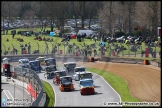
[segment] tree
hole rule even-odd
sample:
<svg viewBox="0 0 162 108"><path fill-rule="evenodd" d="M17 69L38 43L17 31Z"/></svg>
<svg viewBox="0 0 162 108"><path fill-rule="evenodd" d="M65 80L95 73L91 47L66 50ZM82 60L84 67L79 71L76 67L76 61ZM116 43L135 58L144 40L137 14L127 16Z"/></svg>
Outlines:
<svg viewBox="0 0 162 108"><path fill-rule="evenodd" d="M109 1L108 2L104 2L104 6L103 9L100 10L99 14L99 18L101 21L104 28L105 26L105 29L106 33L107 33L111 36L113 36L114 32L114 25L116 21L117 17L115 13L116 11L116 9L115 9L117 5L117 2Z"/></svg>

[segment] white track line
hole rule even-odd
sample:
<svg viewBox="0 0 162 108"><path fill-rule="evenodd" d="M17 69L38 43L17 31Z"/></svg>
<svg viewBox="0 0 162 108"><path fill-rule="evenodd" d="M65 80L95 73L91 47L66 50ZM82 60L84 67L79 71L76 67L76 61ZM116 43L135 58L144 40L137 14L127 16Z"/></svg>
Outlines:
<svg viewBox="0 0 162 108"><path fill-rule="evenodd" d="M17 103L15 102L13 97L9 91L10 90L4 90L4 92L8 99L12 99L12 101L10 101L10 103ZM11 106L13 104L9 105ZM14 104L14 106L15 106L15 105Z"/></svg>

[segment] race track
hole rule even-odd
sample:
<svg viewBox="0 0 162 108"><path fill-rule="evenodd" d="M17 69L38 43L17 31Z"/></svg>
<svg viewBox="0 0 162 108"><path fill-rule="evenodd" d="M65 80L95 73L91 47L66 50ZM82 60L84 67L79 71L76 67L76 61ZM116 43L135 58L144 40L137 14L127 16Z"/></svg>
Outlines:
<svg viewBox="0 0 162 108"><path fill-rule="evenodd" d="M71 92L62 92L60 91L58 86L53 84L53 80L51 79L45 79L44 77L44 73L40 73L39 76L42 79L50 83L54 89L55 91L55 100L56 98L55 104L56 108L58 105L59 107L62 106L104 106L103 102L119 102L121 101L120 97L111 87L111 86L106 83L103 78L95 74L93 74L95 89L95 95L80 95L79 87L78 82L73 80L75 90Z"/></svg>
<svg viewBox="0 0 162 108"><path fill-rule="evenodd" d="M13 107L14 105L13 105L14 103L14 99L19 99L19 101L15 101L16 104L20 103L19 104L21 105L15 105L16 106L23 106L23 103L25 103L24 106L30 106L30 105L33 101L33 100L30 95L27 91L27 90L24 89L18 86L11 83L5 82L1 82L1 98L6 100L5 101L2 105L1 103L1 106L5 105L3 106L8 106ZM7 101L7 99L12 99L12 101ZM8 104L11 103L13 104L7 105L8 102ZM24 99L24 101L21 100Z"/></svg>

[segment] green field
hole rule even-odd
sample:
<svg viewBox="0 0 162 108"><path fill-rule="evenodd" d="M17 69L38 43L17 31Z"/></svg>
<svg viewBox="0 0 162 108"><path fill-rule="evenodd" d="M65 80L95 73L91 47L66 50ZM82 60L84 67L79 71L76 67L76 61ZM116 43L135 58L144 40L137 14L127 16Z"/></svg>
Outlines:
<svg viewBox="0 0 162 108"><path fill-rule="evenodd" d="M39 49L41 54L46 53L45 48L46 50L46 46L45 41L42 41L34 40L35 36L26 37L24 36L18 35L16 34L14 39L12 39L12 35L2 35L1 37L1 41L2 47L1 45L2 52L4 52L6 47L6 51L8 51L9 46L10 48L9 53L10 53L13 47L13 46L18 50L18 54L21 54L21 49L20 44L28 44L30 41L31 48L31 52L33 52L33 51L38 49L38 43L39 45ZM49 48L49 52L47 53L51 53L52 49L52 44L53 46L57 45L57 43L62 43L60 47L59 46L59 50L62 50L64 55L64 46L62 42L61 42L62 38L58 37L43 36L43 35L40 37L45 38L43 37L47 38L51 38L49 39L53 38L54 41L52 42L47 42ZM75 39L71 39L69 42L69 44L73 44L74 43L78 46L79 46L80 50L82 48L80 44L86 43L88 45L95 43L93 40L88 39L84 39L84 41L82 42L77 42L77 40ZM122 51L117 55L122 56L122 54L127 55L127 57L129 53L131 55L135 54L135 52L129 51L129 47L124 43L123 44L117 43L115 44L123 45L127 50ZM109 55L110 53L110 48L107 48L107 52L106 50L105 55ZM21 42L17 41L17 38L21 38L25 41L23 42ZM96 42L97 46L97 50L99 54L98 48L100 47L98 45L100 41L98 41ZM137 54L141 54L141 49L138 49L136 53ZM142 49L143 51L146 47L143 42L142 47ZM160 50L160 48L158 47L156 47L156 52L159 52ZM67 47L66 45L65 48L65 54L68 54L67 49L66 51ZM9 42L6 42L7 38L9 39ZM108 46L108 43L106 43L106 46ZM155 47L151 47L154 49L155 49ZM114 46L110 47L113 48L113 47ZM27 50L27 47L26 48Z"/></svg>

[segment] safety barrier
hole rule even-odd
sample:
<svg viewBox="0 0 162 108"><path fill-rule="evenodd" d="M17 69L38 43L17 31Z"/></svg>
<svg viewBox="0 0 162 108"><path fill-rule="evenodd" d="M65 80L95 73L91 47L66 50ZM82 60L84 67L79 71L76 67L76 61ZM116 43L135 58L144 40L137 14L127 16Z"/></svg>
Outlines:
<svg viewBox="0 0 162 108"><path fill-rule="evenodd" d="M33 107L44 106L45 102L46 96L44 92L42 83L40 79L39 78L39 77L35 71L28 69L27 69L20 67L16 66L18 67L14 67L14 70L16 74L15 75L12 79L15 81L17 85L21 86L27 89L27 91L31 94L34 99L34 103L33 101L31 106ZM14 78L16 79L13 79Z"/></svg>

